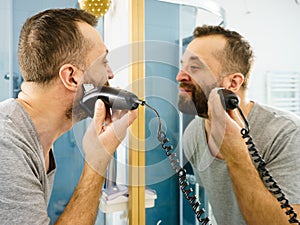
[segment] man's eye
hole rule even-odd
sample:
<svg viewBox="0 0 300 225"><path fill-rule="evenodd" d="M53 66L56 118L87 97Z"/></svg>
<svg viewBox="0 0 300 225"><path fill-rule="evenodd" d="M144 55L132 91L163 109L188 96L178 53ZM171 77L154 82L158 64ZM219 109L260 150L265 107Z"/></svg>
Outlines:
<svg viewBox="0 0 300 225"><path fill-rule="evenodd" d="M200 68L197 66L190 66L190 69L193 70L198 70Z"/></svg>

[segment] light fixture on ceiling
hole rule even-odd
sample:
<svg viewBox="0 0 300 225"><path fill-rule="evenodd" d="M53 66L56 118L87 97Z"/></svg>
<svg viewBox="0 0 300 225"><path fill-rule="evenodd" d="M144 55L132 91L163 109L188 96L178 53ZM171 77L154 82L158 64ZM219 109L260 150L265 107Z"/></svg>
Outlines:
<svg viewBox="0 0 300 225"><path fill-rule="evenodd" d="M78 2L80 9L82 9L92 14L98 18L102 17L108 10L110 6L111 2L110 0L78 0Z"/></svg>

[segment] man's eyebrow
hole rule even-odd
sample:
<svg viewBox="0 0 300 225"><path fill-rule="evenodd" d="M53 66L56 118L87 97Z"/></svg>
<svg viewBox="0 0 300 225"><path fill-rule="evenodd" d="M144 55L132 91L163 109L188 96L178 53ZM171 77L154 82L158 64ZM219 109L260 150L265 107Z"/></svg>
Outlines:
<svg viewBox="0 0 300 225"><path fill-rule="evenodd" d="M202 61L199 57L195 56L191 56L189 59L189 61L196 61L202 64L204 63Z"/></svg>
<svg viewBox="0 0 300 225"><path fill-rule="evenodd" d="M200 61L198 57L196 56L192 56L188 59L191 60L196 60Z"/></svg>
<svg viewBox="0 0 300 225"><path fill-rule="evenodd" d="M195 61L202 66L205 66L205 64L199 57L195 56L190 56L188 60L189 61ZM183 60L181 58L180 63L183 64Z"/></svg>
<svg viewBox="0 0 300 225"><path fill-rule="evenodd" d="M206 65L199 57L195 56L191 56L189 59L189 61L196 61L200 66L205 67L206 67Z"/></svg>
<svg viewBox="0 0 300 225"><path fill-rule="evenodd" d="M189 59L189 61L200 61L198 57L196 56L191 56ZM181 65L183 62L182 58L180 61Z"/></svg>

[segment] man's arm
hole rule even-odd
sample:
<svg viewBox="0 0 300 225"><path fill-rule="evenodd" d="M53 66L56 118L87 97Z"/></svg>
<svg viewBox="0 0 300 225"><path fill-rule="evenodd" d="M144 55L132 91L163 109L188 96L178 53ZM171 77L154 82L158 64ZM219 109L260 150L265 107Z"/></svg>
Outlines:
<svg viewBox="0 0 300 225"><path fill-rule="evenodd" d="M97 214L99 201L101 193L102 186L104 182L105 178L99 174L94 170L85 162L81 177L79 182L68 204L63 212L56 222L55 225L64 224L83 224L90 225L88 224L94 225Z"/></svg>
<svg viewBox="0 0 300 225"><path fill-rule="evenodd" d="M248 154L244 149L240 149L238 156L229 157L225 157L232 182L234 191L242 213L248 225L272 225L277 224L284 225L284 224L288 225L289 216L287 216L277 200L269 191L265 186L262 181ZM293 205L295 212L299 212L300 206L298 205Z"/></svg>
<svg viewBox="0 0 300 225"><path fill-rule="evenodd" d="M63 224L65 225L70 224L75 225L73 224L93 225L96 219L101 191L105 178L106 169L111 158L114 152L125 136L128 126L131 125L137 116L137 111L130 111L123 115L119 118L115 118L113 114L112 122L106 120L104 103L102 101L98 100L96 104L94 117L92 122L88 128L83 140L83 148L85 155L85 162L82 174L75 190L67 206L55 224L58 225ZM105 120L106 125L105 127L102 126Z"/></svg>
<svg viewBox="0 0 300 225"><path fill-rule="evenodd" d="M211 137L212 146L220 146L220 151L226 162L230 175L236 197L240 208L245 220L248 225L272 225L276 224L285 225L291 224L287 221L291 218L285 214L285 209L282 209L276 198L265 186L250 157L245 141L241 136L239 124L242 122L236 111L225 112L220 101L219 94L215 93L210 95L209 106L209 111L211 120L212 132ZM293 205L294 211L300 213L300 205ZM293 145L290 148L296 149L298 147ZM285 167L286 171L291 167ZM292 143L296 143L293 139ZM280 171L282 171L283 167L281 167Z"/></svg>

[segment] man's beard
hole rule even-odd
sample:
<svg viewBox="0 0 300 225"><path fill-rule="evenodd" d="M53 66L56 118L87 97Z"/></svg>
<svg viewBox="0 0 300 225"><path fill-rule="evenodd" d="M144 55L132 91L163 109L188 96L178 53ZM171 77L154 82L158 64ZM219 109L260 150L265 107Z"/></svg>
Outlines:
<svg viewBox="0 0 300 225"><path fill-rule="evenodd" d="M83 88L81 84L78 88L77 92L74 99L73 104L70 105L66 108L65 113L65 117L73 121L73 124L85 119L90 115L82 108L80 102L84 94ZM102 86L110 86L109 82L108 81ZM108 108L107 110L109 110Z"/></svg>
<svg viewBox="0 0 300 225"><path fill-rule="evenodd" d="M82 120L87 118L88 116L88 115L83 109L80 104L80 101L83 95L83 94L80 95L76 94L76 96L74 100L73 104L71 104L66 108L65 112L65 116L68 120L72 120L74 124ZM77 96L81 96L81 98L79 97Z"/></svg>
<svg viewBox="0 0 300 225"><path fill-rule="evenodd" d="M184 113L193 115L197 115L204 118L208 118L208 101L206 96L200 87L201 86L182 83L180 83L180 87L184 88L191 91L192 95L192 98L190 95L186 94L183 95L179 95L178 106L179 110Z"/></svg>
<svg viewBox="0 0 300 225"><path fill-rule="evenodd" d="M82 120L87 118L89 115L83 109L80 104L80 100L79 99L75 99L73 104L68 107L65 112L65 117L66 115L67 119L72 119L73 123L73 124L78 122Z"/></svg>

